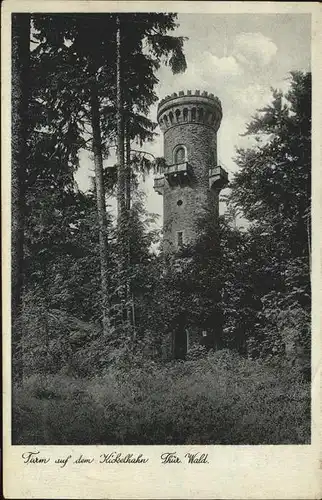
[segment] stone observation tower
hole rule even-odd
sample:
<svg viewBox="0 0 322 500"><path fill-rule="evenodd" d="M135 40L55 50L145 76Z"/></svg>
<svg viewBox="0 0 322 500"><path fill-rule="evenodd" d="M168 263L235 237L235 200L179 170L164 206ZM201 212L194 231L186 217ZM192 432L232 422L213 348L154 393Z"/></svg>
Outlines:
<svg viewBox="0 0 322 500"><path fill-rule="evenodd" d="M222 118L222 110L220 100L212 94L196 90L193 94L190 90L172 94L159 102L157 119L164 136L164 152L165 166L157 172L154 182L154 190L163 196L164 252L177 251L182 245L193 242L197 236L196 223L203 209L207 207L213 209L214 217L218 218L219 210L219 192L228 182L227 172L217 164L217 134Z"/></svg>

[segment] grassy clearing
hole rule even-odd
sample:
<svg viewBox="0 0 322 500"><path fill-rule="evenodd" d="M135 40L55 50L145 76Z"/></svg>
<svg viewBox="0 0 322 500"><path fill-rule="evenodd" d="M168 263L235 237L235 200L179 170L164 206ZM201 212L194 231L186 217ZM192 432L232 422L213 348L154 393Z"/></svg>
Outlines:
<svg viewBox="0 0 322 500"><path fill-rule="evenodd" d="M23 388L14 388L13 397L14 444L226 444L306 444L310 442L310 385L295 372L283 367L276 368L246 359L227 351L220 351L203 358L191 361L162 364L147 362L143 365L126 369L110 367L103 376L89 379L68 377L64 375L36 375L26 379Z"/></svg>

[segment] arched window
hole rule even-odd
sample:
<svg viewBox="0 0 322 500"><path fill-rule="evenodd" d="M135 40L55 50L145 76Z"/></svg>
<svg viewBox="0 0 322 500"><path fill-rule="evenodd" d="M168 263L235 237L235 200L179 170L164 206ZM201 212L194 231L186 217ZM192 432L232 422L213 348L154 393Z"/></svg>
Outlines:
<svg viewBox="0 0 322 500"><path fill-rule="evenodd" d="M174 162L175 164L179 164L185 162L186 160L186 150L184 146L179 146L175 149L174 154Z"/></svg>

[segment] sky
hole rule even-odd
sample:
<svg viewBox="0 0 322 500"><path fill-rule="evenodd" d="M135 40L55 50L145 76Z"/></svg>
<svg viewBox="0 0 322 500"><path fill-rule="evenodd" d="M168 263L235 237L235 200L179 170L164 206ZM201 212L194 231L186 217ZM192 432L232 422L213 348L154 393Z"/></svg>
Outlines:
<svg viewBox="0 0 322 500"><path fill-rule="evenodd" d="M232 177L237 168L234 162L235 150L236 146L246 146L249 139L239 136L245 131L245 127L257 110L268 103L272 96L271 87L286 91L289 84L288 78L289 72L295 70L310 71L311 58L310 15L300 14L193 14L180 13L178 17L178 26L173 35L187 37L184 47L187 63L187 70L184 74L174 75L168 67L162 66L157 74L159 82L156 88L157 95L161 99L167 95L182 90L205 90L218 96L222 103L223 117L218 134L218 164L224 167ZM160 214L158 225L162 226L162 197L153 191L153 176L149 175L141 183L141 188L146 194L146 206L149 212ZM80 168L75 177L80 189L85 190L90 186L89 177L92 173L92 164L85 152L80 158ZM158 135L152 144L148 143L142 148L158 156L163 156L163 140L161 130L156 128ZM150 118L156 122L157 104L150 110ZM109 158L106 165L115 163ZM225 210L221 203L221 211Z"/></svg>

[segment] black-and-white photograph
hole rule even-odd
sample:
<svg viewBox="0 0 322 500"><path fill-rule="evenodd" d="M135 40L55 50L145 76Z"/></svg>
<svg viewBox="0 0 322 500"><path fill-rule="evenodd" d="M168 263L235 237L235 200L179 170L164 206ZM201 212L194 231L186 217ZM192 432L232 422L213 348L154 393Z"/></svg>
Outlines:
<svg viewBox="0 0 322 500"><path fill-rule="evenodd" d="M311 14L256 14L149 12L57 12L13 13L11 35L11 201L12 445L282 445L311 444Z"/></svg>

